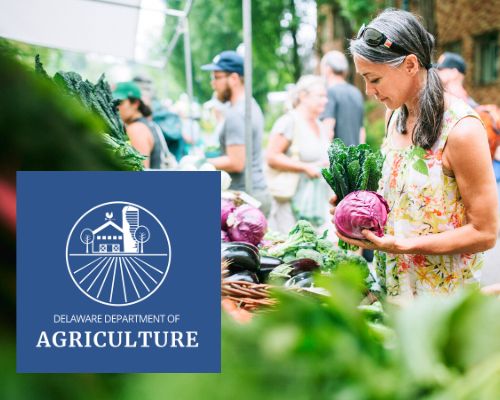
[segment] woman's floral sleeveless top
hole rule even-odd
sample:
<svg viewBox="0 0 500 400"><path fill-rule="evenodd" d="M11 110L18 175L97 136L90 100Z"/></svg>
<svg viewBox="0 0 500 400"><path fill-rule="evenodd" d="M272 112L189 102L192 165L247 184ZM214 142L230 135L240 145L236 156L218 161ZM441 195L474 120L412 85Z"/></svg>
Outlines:
<svg viewBox="0 0 500 400"><path fill-rule="evenodd" d="M398 237L413 237L421 235L434 234L457 228L466 224L465 208L455 178L443 170L442 155L449 133L459 120L467 116L478 116L468 105L460 101L454 101L445 113L441 135L431 150L427 150L413 145L403 149L394 148L392 138L398 111L393 114L388 129L388 134L382 146L382 153L386 156L379 191L387 201L391 209L385 230L386 234ZM403 299L426 293L449 293L466 284L478 282L484 254L426 255L415 255L380 253L376 255L375 266L380 283L389 296L399 296Z"/></svg>

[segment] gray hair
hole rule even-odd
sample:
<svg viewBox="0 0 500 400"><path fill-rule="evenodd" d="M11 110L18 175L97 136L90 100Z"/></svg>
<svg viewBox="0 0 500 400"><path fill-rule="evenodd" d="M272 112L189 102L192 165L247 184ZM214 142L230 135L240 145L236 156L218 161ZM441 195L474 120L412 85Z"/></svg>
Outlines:
<svg viewBox="0 0 500 400"><path fill-rule="evenodd" d="M343 53L339 51L334 50L326 53L322 58L321 63L329 67L335 74L339 75L343 74L347 74L349 67L348 61L346 57Z"/></svg>
<svg viewBox="0 0 500 400"><path fill-rule="evenodd" d="M444 92L442 84L436 69L431 66L431 59L434 48L434 38L423 26L414 14L401 10L387 9L369 23L368 27L376 29L384 34L403 48L410 54L414 54L422 67L428 69L426 85L420 93L419 102L419 111L412 141L416 145L428 150L434 145L440 135L443 122L444 106ZM374 63L387 64L393 67L397 67L403 63L406 57L391 50L381 45L374 47L369 46L362 38L357 38L350 41L350 52ZM406 133L406 124L408 116L408 109L404 104L397 120L397 132Z"/></svg>
<svg viewBox="0 0 500 400"><path fill-rule="evenodd" d="M314 87L321 86L325 87L326 85L324 80L322 77L315 75L303 75L291 90L290 96L293 108L297 107L300 102L300 98L302 94L309 94Z"/></svg>

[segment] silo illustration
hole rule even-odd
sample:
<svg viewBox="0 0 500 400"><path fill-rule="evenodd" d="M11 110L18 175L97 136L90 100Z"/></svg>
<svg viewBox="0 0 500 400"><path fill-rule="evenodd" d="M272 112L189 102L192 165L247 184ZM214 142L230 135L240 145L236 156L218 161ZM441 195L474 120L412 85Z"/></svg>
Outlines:
<svg viewBox="0 0 500 400"><path fill-rule="evenodd" d="M122 212L123 244L125 253L138 253L138 246L134 236L136 230L139 225L139 209L135 207L131 206L124 206Z"/></svg>

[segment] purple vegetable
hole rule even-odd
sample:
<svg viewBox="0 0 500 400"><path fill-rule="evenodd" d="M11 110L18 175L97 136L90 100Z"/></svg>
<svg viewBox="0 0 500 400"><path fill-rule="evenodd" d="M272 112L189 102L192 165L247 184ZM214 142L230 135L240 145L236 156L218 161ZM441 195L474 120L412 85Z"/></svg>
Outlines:
<svg viewBox="0 0 500 400"><path fill-rule="evenodd" d="M230 242L229 236L228 236L227 232L226 232L223 230L221 230L221 242Z"/></svg>
<svg viewBox="0 0 500 400"><path fill-rule="evenodd" d="M335 224L338 231L344 236L357 239L365 239L361 232L365 229L371 230L379 237L383 236L384 231L384 227L387 221L387 216L389 209L387 202L382 196L375 192L371 191L356 191L347 195L338 205L335 212Z"/></svg>
<svg viewBox="0 0 500 400"><path fill-rule="evenodd" d="M232 241L238 241L250 243L254 245L258 245L264 236L267 229L267 222L262 212L258 209L249 205L245 204L236 208L227 218L228 234Z"/></svg>
<svg viewBox="0 0 500 400"><path fill-rule="evenodd" d="M227 230L227 219L229 214L234 211L236 207L232 201L225 199L221 199L221 229L223 230Z"/></svg>

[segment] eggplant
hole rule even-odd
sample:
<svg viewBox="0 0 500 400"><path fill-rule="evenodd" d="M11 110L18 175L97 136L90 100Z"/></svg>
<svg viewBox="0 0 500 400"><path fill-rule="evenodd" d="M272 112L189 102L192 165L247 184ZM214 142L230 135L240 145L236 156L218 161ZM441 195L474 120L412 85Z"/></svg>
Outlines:
<svg viewBox="0 0 500 400"><path fill-rule="evenodd" d="M260 270L257 272L260 282L266 282L271 271L275 268L283 263L281 259L273 257L267 256L261 256L260 261Z"/></svg>
<svg viewBox="0 0 500 400"><path fill-rule="evenodd" d="M275 257L265 256L261 256L260 261L261 265L261 269L263 268L272 269L279 265L280 265L284 262L280 259Z"/></svg>
<svg viewBox="0 0 500 400"><path fill-rule="evenodd" d="M305 271L298 274L294 276L285 282L284 286L287 287L291 287L306 288L313 287L314 285L313 273L309 271Z"/></svg>
<svg viewBox="0 0 500 400"><path fill-rule="evenodd" d="M249 271L240 271L229 276L224 279L226 281L231 281L229 282L238 281L242 281L252 283L259 283L259 280L257 274L253 272Z"/></svg>
<svg viewBox="0 0 500 400"><path fill-rule="evenodd" d="M222 247L230 247L233 245L238 245L247 247L253 251L258 252L258 248L254 245L250 243L246 242L241 242L233 241L231 242L227 242L222 245Z"/></svg>
<svg viewBox="0 0 500 400"><path fill-rule="evenodd" d="M293 269L290 273L290 276L293 277L301 273L306 272L310 272L314 271L319 268L319 264L314 260L307 258L303 258L301 259L297 259L292 261L288 263Z"/></svg>
<svg viewBox="0 0 500 400"><path fill-rule="evenodd" d="M222 252L232 249L242 249L249 253L250 253L255 257L260 259L260 255L259 251L257 247L249 243L241 242L227 242L225 243L221 243L221 248Z"/></svg>
<svg viewBox="0 0 500 400"><path fill-rule="evenodd" d="M230 242L221 244L221 256L222 260L226 260L229 264L228 268L231 273L233 273L245 270L256 272L260 269L260 255L257 248L251 244L236 242Z"/></svg>

